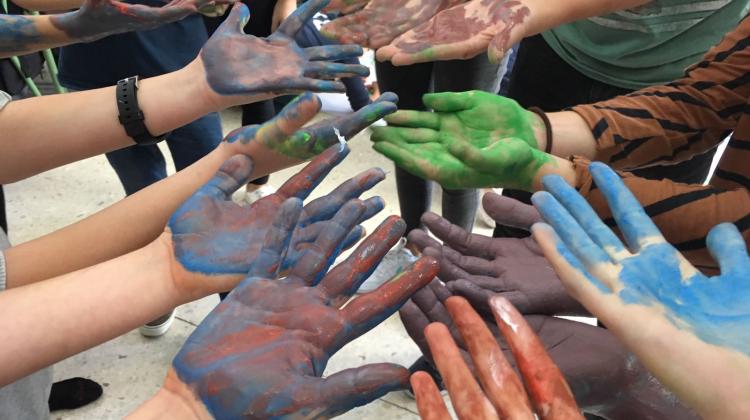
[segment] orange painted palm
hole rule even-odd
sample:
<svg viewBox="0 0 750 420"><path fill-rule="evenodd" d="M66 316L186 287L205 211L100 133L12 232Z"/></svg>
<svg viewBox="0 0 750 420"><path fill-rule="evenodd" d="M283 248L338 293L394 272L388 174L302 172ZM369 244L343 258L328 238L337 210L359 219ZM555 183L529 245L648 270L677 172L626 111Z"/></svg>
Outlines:
<svg viewBox="0 0 750 420"><path fill-rule="evenodd" d="M506 359L495 338L483 320L464 298L452 297L446 300L446 306L464 341L469 350L481 387L466 363L448 328L442 323L432 323L424 330L433 358L451 398L457 416L461 419L534 419L535 414L542 420L584 419L570 389L558 368L545 351L544 346L520 313L505 298L495 297L490 300L490 305L500 331L509 344L518 368L523 379L523 383ZM439 420L451 418L435 383L426 372L416 372L410 379L415 394L420 415L424 419Z"/></svg>

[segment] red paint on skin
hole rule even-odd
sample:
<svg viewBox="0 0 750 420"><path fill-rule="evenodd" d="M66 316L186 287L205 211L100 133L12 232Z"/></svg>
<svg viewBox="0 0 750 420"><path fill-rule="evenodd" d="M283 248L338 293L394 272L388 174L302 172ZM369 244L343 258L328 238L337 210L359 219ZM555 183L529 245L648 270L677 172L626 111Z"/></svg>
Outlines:
<svg viewBox="0 0 750 420"><path fill-rule="evenodd" d="M410 381L417 403L419 413L422 420L451 420L450 414L447 409L439 390L431 377L428 373L422 371L418 371L411 376Z"/></svg>
<svg viewBox="0 0 750 420"><path fill-rule="evenodd" d="M570 389L559 369L549 356L545 349L543 344L522 316L508 300L498 296L490 298L490 304L498 326L506 339L512 352L538 414L542 420L582 420L583 418Z"/></svg>
<svg viewBox="0 0 750 420"><path fill-rule="evenodd" d="M502 418L523 419L534 420L533 410L521 382L503 354L495 338L486 325L483 319L479 316L466 299L459 297L450 297L445 301L445 305L462 336L472 357L473 362L485 392Z"/></svg>

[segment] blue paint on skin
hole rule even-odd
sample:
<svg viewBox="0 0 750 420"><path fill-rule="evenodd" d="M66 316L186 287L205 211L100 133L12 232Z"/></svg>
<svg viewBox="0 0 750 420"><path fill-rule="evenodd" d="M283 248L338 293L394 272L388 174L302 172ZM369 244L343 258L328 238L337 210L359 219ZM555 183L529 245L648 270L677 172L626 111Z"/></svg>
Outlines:
<svg viewBox="0 0 750 420"><path fill-rule="evenodd" d="M731 224L722 224L715 227L707 237L707 244L714 258L719 262L722 272L720 276L708 277L699 272L680 256L678 251L668 244L635 198L615 172L605 165L598 163L591 165L591 172L607 201L629 245L637 254L630 256L624 255L616 262L620 267L618 278L623 288L618 295L626 304L664 307L666 317L679 329L689 331L705 342L732 349L750 356L750 288L746 285L750 275L750 263L745 242L736 227ZM586 268L608 260L601 256L602 252L593 249L589 240L593 230L600 229L600 219L596 219L597 223L584 219L593 217L590 207L581 205L579 193L551 179L544 183L562 202L569 203L565 208L551 195L536 193L533 201L545 218L561 236L558 248L569 263L593 281L592 277ZM575 213L578 220L585 220L583 229L568 213ZM599 288L603 293L612 293L607 289ZM573 253L563 252L570 248ZM577 263L578 258L585 263Z"/></svg>
<svg viewBox="0 0 750 420"><path fill-rule="evenodd" d="M258 38L244 33L243 29L250 15L248 8L242 4L235 5L227 18L208 41L201 52L209 86L219 95L245 95L263 93L279 95L303 91L342 92L346 89L341 82L321 79L370 75L367 66L334 63L325 57L347 58L361 56L361 48L336 45L317 47L311 54L296 44L294 37L303 24L325 5L326 0L310 0L302 5L283 22L277 30L267 38Z"/></svg>
<svg viewBox="0 0 750 420"><path fill-rule="evenodd" d="M0 15L0 52L8 53L28 51L35 45L39 45L42 40L36 24L32 19L22 16Z"/></svg>

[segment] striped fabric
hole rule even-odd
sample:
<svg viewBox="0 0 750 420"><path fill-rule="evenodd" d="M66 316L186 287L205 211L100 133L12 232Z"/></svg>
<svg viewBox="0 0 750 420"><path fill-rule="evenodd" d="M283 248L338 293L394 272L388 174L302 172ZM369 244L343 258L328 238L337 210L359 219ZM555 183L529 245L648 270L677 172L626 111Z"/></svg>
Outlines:
<svg viewBox="0 0 750 420"><path fill-rule="evenodd" d="M677 184L667 180L655 181L640 178L627 174L622 177L670 241L695 264L706 271L713 271L717 266L705 250L705 238L711 227L722 222L734 222L748 241L750 237L750 104L750 19L746 18L721 43L709 51L703 61L687 69L685 77L667 85L648 88L607 101L572 108L591 126L600 152L598 158L619 169L630 169L662 163L682 161L717 146L728 134L733 134L709 186ZM586 160L574 157L580 181L578 187L604 219L612 215L588 174Z"/></svg>

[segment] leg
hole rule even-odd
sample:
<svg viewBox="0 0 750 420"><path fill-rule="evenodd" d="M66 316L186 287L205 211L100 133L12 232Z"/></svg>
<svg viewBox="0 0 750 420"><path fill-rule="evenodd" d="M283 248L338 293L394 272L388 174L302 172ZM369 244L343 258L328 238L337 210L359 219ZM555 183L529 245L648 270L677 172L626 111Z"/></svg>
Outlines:
<svg viewBox="0 0 750 420"><path fill-rule="evenodd" d="M191 165L205 156L215 149L221 141L222 135L221 122L218 113L211 113L173 131L167 138L167 144L170 150L177 171L181 170Z"/></svg>
<svg viewBox="0 0 750 420"><path fill-rule="evenodd" d="M431 63L400 67L396 67L388 62L377 62L376 67L378 82L382 91L391 91L399 95L399 109L425 110L421 96L429 91L433 67ZM428 210L431 200L431 192L430 183L397 167L395 172L401 217L405 220L408 232L419 227L421 215Z"/></svg>
<svg viewBox="0 0 750 420"><path fill-rule="evenodd" d="M106 157L112 167L115 171L122 184L125 191L126 195L130 195L166 177L166 166L164 158L161 152L156 145L149 145L147 146L133 146L107 153Z"/></svg>
<svg viewBox="0 0 750 420"><path fill-rule="evenodd" d="M504 58L503 62L499 64L491 64L486 55L482 54L470 60L455 60L435 63L434 78L434 92L481 90L489 92L495 92L499 89L499 85L508 57ZM479 204L477 189L444 190L442 199L443 207L443 216L451 222L471 232L473 227ZM462 77L456 77L459 73Z"/></svg>

